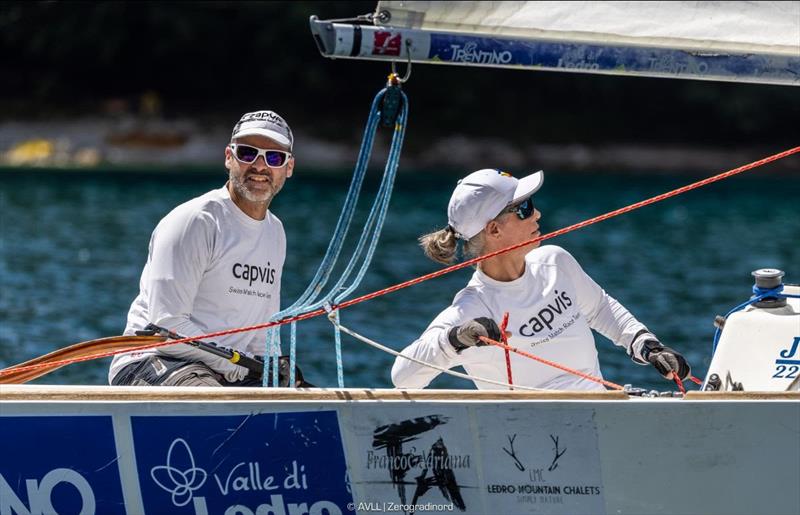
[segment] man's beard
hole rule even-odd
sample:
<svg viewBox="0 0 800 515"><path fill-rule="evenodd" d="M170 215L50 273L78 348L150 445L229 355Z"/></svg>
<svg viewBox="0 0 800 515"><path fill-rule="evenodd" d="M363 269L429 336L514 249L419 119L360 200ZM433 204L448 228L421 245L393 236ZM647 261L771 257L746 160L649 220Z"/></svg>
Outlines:
<svg viewBox="0 0 800 515"><path fill-rule="evenodd" d="M245 172L240 175L236 174L232 171L229 171L229 179L235 192L240 196L251 202L265 203L271 201L271 200L277 192L275 183L274 182L274 176L270 176L270 186L274 189L261 192L254 192L247 188L245 181L246 176L248 175L249 171Z"/></svg>

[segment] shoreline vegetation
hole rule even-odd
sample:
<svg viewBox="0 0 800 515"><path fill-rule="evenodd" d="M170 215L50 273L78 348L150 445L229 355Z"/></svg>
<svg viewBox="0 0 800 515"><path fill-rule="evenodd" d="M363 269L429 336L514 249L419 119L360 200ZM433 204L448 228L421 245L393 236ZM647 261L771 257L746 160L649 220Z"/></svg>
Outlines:
<svg viewBox="0 0 800 515"><path fill-rule="evenodd" d="M213 173L221 169L225 144L229 141L229 128L224 123L187 119L169 120L140 117L109 118L97 117L56 121L0 122L0 171L45 170L144 172L195 171ZM515 140L453 133L436 137L430 134L416 135L412 126L407 135L399 170L427 170L447 173L496 166L520 174L534 168L581 173L617 172L643 174L713 174L740 166L786 149L773 144L734 145L705 144L689 145L628 141L613 143L523 143L517 134ZM299 127L295 131L298 166L326 174L343 173L354 166L360 147L359 135L354 130L348 140L332 140ZM382 167L388 151L389 135L382 131L376 139L370 166ZM797 172L797 161L789 159L770 164L770 170L777 173Z"/></svg>
<svg viewBox="0 0 800 515"><path fill-rule="evenodd" d="M370 102L384 84L391 65L385 62L322 58L307 25L310 15L336 20L375 11L375 1L299 2L7 2L0 11L0 45L6 50L0 72L0 169L121 171L222 170L222 154L234 123L245 112L269 108L281 114L295 130L298 168L325 175L343 173L354 168ZM410 102L409 122L399 171L461 174L484 167L499 167L516 174L542 169L559 172L711 175L737 167L797 145L795 134L800 111L796 87L756 84L486 68L414 64L411 79L402 86ZM376 140L372 164L382 168L389 136L381 131ZM769 173L797 172L797 157L770 164Z"/></svg>

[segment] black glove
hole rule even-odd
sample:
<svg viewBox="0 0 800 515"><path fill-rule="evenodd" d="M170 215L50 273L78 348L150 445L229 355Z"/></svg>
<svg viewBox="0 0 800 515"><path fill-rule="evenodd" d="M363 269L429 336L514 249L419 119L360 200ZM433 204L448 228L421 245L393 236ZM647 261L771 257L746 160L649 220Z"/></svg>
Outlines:
<svg viewBox="0 0 800 515"><path fill-rule="evenodd" d="M676 351L668 347L664 346L656 340L649 339L644 342L641 353L645 360L656 368L661 375L667 378L670 373L674 371L681 380L685 380L690 376L691 370L690 366L683 356Z"/></svg>
<svg viewBox="0 0 800 515"><path fill-rule="evenodd" d="M455 350L460 353L464 349L475 346L485 346L488 345L479 339L480 335L499 342L502 338L500 329L493 319L484 317L480 317L451 328L448 333L448 340Z"/></svg>
<svg viewBox="0 0 800 515"><path fill-rule="evenodd" d="M251 370L245 378L240 381L224 384L224 386L246 386L257 387L262 385L263 369ZM289 356L280 356L279 361L279 372L278 387L289 387ZM314 385L305 381L303 374L299 366L295 365L295 383L294 387L315 387ZM257 355L252 358L259 361L263 368L264 356ZM272 376L269 375L267 386L272 386ZM272 358L270 358L268 368L271 374Z"/></svg>

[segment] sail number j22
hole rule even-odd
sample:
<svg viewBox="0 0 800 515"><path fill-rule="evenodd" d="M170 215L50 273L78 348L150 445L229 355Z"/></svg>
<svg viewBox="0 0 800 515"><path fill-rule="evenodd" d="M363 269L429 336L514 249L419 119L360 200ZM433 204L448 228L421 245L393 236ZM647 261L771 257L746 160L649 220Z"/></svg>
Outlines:
<svg viewBox="0 0 800 515"><path fill-rule="evenodd" d="M771 377L775 378L794 379L800 370L800 360L797 355L800 344L800 336L794 337L794 338L790 348L782 350L779 353L780 358L775 360L776 368L775 374Z"/></svg>

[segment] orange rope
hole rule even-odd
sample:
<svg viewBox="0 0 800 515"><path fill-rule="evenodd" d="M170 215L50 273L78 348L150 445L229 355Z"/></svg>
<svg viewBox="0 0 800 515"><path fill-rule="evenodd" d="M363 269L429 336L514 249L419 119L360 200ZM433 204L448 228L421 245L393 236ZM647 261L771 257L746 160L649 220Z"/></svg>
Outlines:
<svg viewBox="0 0 800 515"><path fill-rule="evenodd" d="M550 239L678 195L767 164L800 152L800 146L798 146L762 159L636 203L558 230L482 256L477 257L413 279L331 306L330 310L339 310L417 284L478 263L482 261L519 248ZM263 329L313 318L327 313L326 309L322 308L317 310L267 323L221 331L198 336L193 336L178 340L170 340L160 343L145 345L124 352L138 351L195 340L200 340ZM17 371L40 368L45 366L62 365L113 356L123 351L112 351L74 359L13 368ZM0 376L7 374L9 369L0 370Z"/></svg>
<svg viewBox="0 0 800 515"><path fill-rule="evenodd" d="M680 392L684 394L687 393L683 382L677 374L673 372L673 379L676 383ZM688 377L688 379L699 385L703 384L701 380L690 374Z"/></svg>
<svg viewBox="0 0 800 515"><path fill-rule="evenodd" d="M588 380L599 383L610 388L617 390L624 390L624 387L612 382L601 379L577 370L565 366L560 364L534 355L518 349L493 340L487 337L480 336L480 339L486 343L496 346L542 363Z"/></svg>
<svg viewBox="0 0 800 515"><path fill-rule="evenodd" d="M505 312L500 326L500 330L502 342L506 345L508 345L506 330L509 320L509 312ZM510 359L510 354L508 348L505 351L505 359L507 371L507 377L509 385L513 385L512 375L512 371ZM509 389L513 390L513 387L509 387Z"/></svg>

